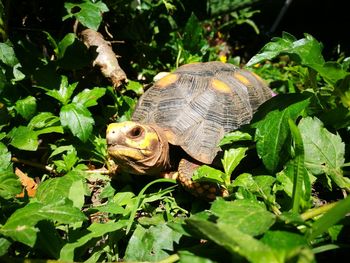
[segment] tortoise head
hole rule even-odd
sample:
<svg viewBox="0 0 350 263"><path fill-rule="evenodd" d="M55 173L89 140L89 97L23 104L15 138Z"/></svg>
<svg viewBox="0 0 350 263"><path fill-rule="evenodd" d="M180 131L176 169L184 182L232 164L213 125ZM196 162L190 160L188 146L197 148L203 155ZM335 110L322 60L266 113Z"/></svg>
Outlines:
<svg viewBox="0 0 350 263"><path fill-rule="evenodd" d="M166 138L163 133L162 129L156 126L138 123L138 122L127 121L125 122L108 124L106 133L106 137L108 148L108 154L118 165L124 171L136 174L157 174L169 167L169 146Z"/></svg>

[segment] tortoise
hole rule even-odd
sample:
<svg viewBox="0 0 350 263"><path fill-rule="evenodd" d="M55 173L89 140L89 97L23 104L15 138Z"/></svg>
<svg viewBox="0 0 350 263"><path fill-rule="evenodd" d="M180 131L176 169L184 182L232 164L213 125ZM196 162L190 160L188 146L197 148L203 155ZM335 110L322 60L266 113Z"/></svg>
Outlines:
<svg viewBox="0 0 350 263"><path fill-rule="evenodd" d="M233 65L220 62L189 63L178 68L178 69L155 82L140 98L130 121L108 124L106 135L109 156L118 165L118 169L134 174L145 175L156 175L168 178L176 178L180 184L194 195L211 200L218 196L227 193L222 187L212 183L203 183L194 182L191 178L195 169L202 164L212 164L221 151L218 145L225 133L238 129L241 125L249 123L254 113L261 104L272 97L272 92L261 78L252 72Z"/></svg>

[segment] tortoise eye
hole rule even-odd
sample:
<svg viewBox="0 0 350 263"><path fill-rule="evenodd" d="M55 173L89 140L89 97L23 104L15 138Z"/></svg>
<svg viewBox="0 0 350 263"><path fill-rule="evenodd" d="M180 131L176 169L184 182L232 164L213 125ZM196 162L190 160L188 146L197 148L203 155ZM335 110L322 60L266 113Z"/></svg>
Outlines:
<svg viewBox="0 0 350 263"><path fill-rule="evenodd" d="M137 126L133 128L129 131L128 136L130 138L137 138L141 136L143 134L144 130L141 126Z"/></svg>

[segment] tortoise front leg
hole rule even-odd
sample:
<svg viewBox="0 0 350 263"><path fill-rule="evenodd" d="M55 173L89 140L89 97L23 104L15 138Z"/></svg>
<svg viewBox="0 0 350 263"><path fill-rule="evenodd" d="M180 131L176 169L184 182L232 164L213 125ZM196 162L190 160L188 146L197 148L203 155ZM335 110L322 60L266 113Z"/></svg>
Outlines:
<svg viewBox="0 0 350 263"><path fill-rule="evenodd" d="M214 200L218 196L227 196L228 194L227 189L226 189L215 183L205 182L196 182L192 180L193 173L202 163L198 163L184 159L181 159L178 169L178 174L177 179L184 188L188 191L195 196L208 200Z"/></svg>

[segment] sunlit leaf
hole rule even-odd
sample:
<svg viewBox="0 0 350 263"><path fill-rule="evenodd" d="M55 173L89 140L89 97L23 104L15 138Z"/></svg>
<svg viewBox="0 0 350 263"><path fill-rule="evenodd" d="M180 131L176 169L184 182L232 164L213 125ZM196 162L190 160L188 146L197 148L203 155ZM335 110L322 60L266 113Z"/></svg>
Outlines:
<svg viewBox="0 0 350 263"><path fill-rule="evenodd" d="M38 137L36 132L25 126L20 126L12 129L10 133L7 135L9 136L11 140L10 144L15 147L22 150L32 151L36 151L39 145Z"/></svg>
<svg viewBox="0 0 350 263"><path fill-rule="evenodd" d="M246 258L250 262L256 263L260 263L271 262L269 263L279 262L275 254L272 249L263 243L249 235L244 233L240 231L236 228L232 228L228 232L225 226L221 226L211 222L203 220L194 219L190 219L185 220L189 225L202 233L204 237L210 240L223 247L233 255L238 254Z"/></svg>
<svg viewBox="0 0 350 263"><path fill-rule="evenodd" d="M35 243L36 239L36 234L38 230L35 226L39 221L44 220L50 220L65 224L73 223L86 220L85 216L79 209L72 206L64 200L59 201L55 203L41 204L43 203L33 202L28 204L22 208L16 210L6 222L0 230L0 233L13 239L20 242L32 247Z"/></svg>
<svg viewBox="0 0 350 263"><path fill-rule="evenodd" d="M289 96L289 103L284 96L277 96L270 100L270 106L273 102L280 101L285 107L269 111L263 120L253 124L256 129L255 137L257 150L258 154L263 161L267 169L272 172L275 172L288 157L288 147L285 146L289 144L288 138L290 138L290 133L288 121L290 119L294 120L299 116L309 103L309 99L303 99L297 96ZM278 103L274 103L274 107L278 107Z"/></svg>
<svg viewBox="0 0 350 263"><path fill-rule="evenodd" d="M158 224L160 225L152 226L147 229L139 225L137 227L129 241L125 254L125 258L129 261L158 261L164 259L170 255L168 251L172 251L174 248L174 242L176 243L180 240L181 235L170 228L165 224Z"/></svg>
<svg viewBox="0 0 350 263"><path fill-rule="evenodd" d="M62 75L61 78L61 82L60 87L58 90L54 89L47 91L46 94L56 99L64 105L68 104L69 101L78 83L69 84L68 82L68 78L67 77Z"/></svg>
<svg viewBox="0 0 350 263"><path fill-rule="evenodd" d="M88 0L84 0L84 1L80 3L70 2L65 2L64 6L68 12L67 16L63 17L63 21L69 17L74 17L83 25L87 27L92 29L97 30L102 20L102 13L106 12L109 10L107 6L102 1L92 2ZM76 13L74 8L78 8L78 13L77 11Z"/></svg>
<svg viewBox="0 0 350 263"><path fill-rule="evenodd" d="M344 163L345 145L340 136L331 133L325 128L320 120L316 118L307 117L302 119L299 124L299 127L304 144L305 156L305 162L306 168L314 174L317 175L324 173L328 175L339 187L350 187L350 180L346 177L343 176L342 166Z"/></svg>
<svg viewBox="0 0 350 263"><path fill-rule="evenodd" d="M87 108L93 106L97 105L97 100L103 96L105 94L106 90L105 88L97 88L97 87L90 90L91 89L85 89L79 93L74 97L72 102L74 103L81 104Z"/></svg>
<svg viewBox="0 0 350 263"><path fill-rule="evenodd" d="M252 140L252 136L250 134L239 131L234 131L229 133L228 133L224 135L224 136L221 140L219 144L219 146L228 145L226 144L231 144L238 141L249 140L249 141Z"/></svg>
<svg viewBox="0 0 350 263"><path fill-rule="evenodd" d="M211 211L218 217L217 222L220 225L224 226L229 233L231 228L235 228L239 230L244 233L254 236L259 235L265 232L274 224L275 220L275 216L271 213L267 211L265 207L260 204L256 202L244 200L230 201L226 201L219 199L214 202L211 207ZM232 222L236 222L233 225Z"/></svg>
<svg viewBox="0 0 350 263"><path fill-rule="evenodd" d="M62 126L69 128L73 135L77 136L81 141L86 142L89 138L91 134L93 128L94 120L91 116L91 114L87 108L81 104L74 103L70 103L62 107L60 113L60 118Z"/></svg>

